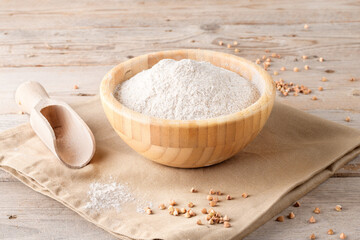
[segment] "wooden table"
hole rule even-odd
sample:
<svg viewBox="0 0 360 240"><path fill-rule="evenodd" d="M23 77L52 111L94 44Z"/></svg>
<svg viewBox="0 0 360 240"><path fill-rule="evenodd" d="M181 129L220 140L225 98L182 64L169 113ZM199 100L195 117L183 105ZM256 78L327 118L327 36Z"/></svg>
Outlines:
<svg viewBox="0 0 360 240"><path fill-rule="evenodd" d="M14 101L14 90L22 81L35 80L43 84L52 97L65 100L70 103L86 101L98 93L99 82L104 74L114 65L129 58L145 53L167 49L196 48L209 49L231 53L254 60L266 54L265 49L280 54L281 58L274 61L268 71L278 70L284 65L288 70L273 78L305 85L313 90L312 95L277 97L278 100L326 119L355 128L360 128L360 14L359 1L251 1L156 1L87 1L83 0L41 1L2 0L0 4L0 131L28 121L28 117L19 113ZM333 228L337 234L333 239L338 239L340 232L345 232L349 239L359 239L360 209L360 159L359 157L339 171L330 179L300 200L302 206L298 208L288 207L283 214L294 211L297 217L293 220L282 223L270 221L246 238L247 240L264 239L307 239L312 232L322 239L331 239L326 234L327 228ZM57 202L31 190L9 175L0 171L0 239L114 239L111 235L89 223ZM324 214L317 215L318 223L310 226L306 221L312 214L313 207L320 207ZM218 45L219 39L227 44L237 40L239 52ZM344 209L340 214L332 210L337 203L343 205ZM292 72L293 67L300 67L300 73ZM320 82L322 76L328 78L327 82ZM352 119L349 123L343 120L348 116ZM311 70L305 71L304 65L309 65ZM79 90L73 90L74 83L79 86ZM317 91L318 86L325 88L322 92ZM9 219L9 215L16 215L17 219ZM318 57L323 57L325 61L319 62ZM303 55L309 56L307 60L302 59ZM304 30L304 24L308 24L309 28ZM310 100L315 95L318 101ZM357 81L349 81L354 76Z"/></svg>

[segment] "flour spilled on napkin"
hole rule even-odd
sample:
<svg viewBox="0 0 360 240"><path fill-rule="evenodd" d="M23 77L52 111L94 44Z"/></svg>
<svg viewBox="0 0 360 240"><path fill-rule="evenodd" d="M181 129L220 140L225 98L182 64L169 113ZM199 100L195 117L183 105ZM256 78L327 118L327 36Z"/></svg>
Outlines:
<svg viewBox="0 0 360 240"><path fill-rule="evenodd" d="M215 66L208 62L200 62L188 59L177 61L170 59L163 59L156 64L150 69L142 71L118 86L114 93L115 98L125 106L135 111L158 118L178 120L207 119L230 114L240 111L251 105L259 99L260 95L259 91L253 83L234 72Z"/></svg>
<svg viewBox="0 0 360 240"><path fill-rule="evenodd" d="M127 185L114 182L108 183L103 183L95 182L90 184L88 194L90 201L84 206L88 209L92 209L98 211L105 209L114 209L120 211L122 205L128 202L136 200L132 195Z"/></svg>
<svg viewBox="0 0 360 240"><path fill-rule="evenodd" d="M88 196L89 200L86 204L84 208L93 210L97 212L107 210L115 210L119 212L124 205L132 203L136 203L136 212L145 213L145 207L152 207L152 202L148 201L145 201L141 199L137 199L131 192L129 187L127 183L123 184L119 183L115 181L110 177L111 182L104 183L98 182L94 182L89 185Z"/></svg>

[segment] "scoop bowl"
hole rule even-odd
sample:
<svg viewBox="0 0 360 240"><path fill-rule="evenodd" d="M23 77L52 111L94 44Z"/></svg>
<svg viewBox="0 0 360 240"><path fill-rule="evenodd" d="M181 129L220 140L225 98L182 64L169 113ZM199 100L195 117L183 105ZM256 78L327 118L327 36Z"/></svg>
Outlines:
<svg viewBox="0 0 360 240"><path fill-rule="evenodd" d="M192 50L177 50L152 53L133 58L116 66L104 76L100 86L100 96L105 113L110 123L119 136L134 150L145 157L155 162L169 166L183 168L195 168L213 165L221 162L235 155L251 142L258 134L265 124L271 112L275 98L275 87L271 76L263 69L257 65L243 58L228 54L206 50ZM117 85L142 71L150 68L159 61L166 58L175 60L188 59L199 61L207 61L216 66L235 72L254 83L260 91L260 98L252 105L238 112L220 117L202 120L170 120L151 117L131 110L120 103L113 95Z"/></svg>

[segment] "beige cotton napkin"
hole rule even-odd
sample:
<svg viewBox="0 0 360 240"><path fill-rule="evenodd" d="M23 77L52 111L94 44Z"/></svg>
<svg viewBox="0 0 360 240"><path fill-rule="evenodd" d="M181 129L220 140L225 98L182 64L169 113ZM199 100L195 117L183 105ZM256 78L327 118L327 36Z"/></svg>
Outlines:
<svg viewBox="0 0 360 240"><path fill-rule="evenodd" d="M163 166L143 158L124 143L112 129L103 112L99 98L74 108L85 120L95 135L97 147L95 156L89 165L79 170L69 169L57 160L34 133L28 124L0 133L0 167L13 175L29 187L60 202L91 222L122 239L240 239L256 229L299 198L328 178L338 169L360 153L360 131L318 118L279 103L275 104L273 111L266 125L257 138L244 150L232 158L218 165L197 169L180 169ZM112 210L95 211L85 207L89 199L88 195L89 185L94 182L108 183L113 181L127 185L135 200L122 204L120 211ZM197 226L196 221L206 217L199 211L204 207L208 207L207 193L211 188L232 195L235 200L228 201L222 200L215 209L231 218L232 228L224 228L221 224ZM170 199L176 200L180 207L185 207L191 200L195 205L194 210L198 216L189 219L182 216L174 217L156 207L161 203L168 203ZM147 215L136 210L153 204L154 215ZM241 197L242 192L246 192L250 195L246 200ZM197 188L199 193L190 193L191 186Z"/></svg>

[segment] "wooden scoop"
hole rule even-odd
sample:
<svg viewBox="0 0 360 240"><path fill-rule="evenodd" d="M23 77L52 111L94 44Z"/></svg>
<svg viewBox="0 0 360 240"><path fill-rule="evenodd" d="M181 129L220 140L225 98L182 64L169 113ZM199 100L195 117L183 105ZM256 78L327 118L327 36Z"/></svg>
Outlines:
<svg viewBox="0 0 360 240"><path fill-rule="evenodd" d="M95 152L95 140L91 131L85 123L70 106L63 102L51 99L49 97L43 86L36 82L32 82L28 81L20 85L16 91L15 99L22 111L30 114L30 124L35 132L43 142L53 153L60 160L67 166L71 168L81 168L88 164Z"/></svg>

